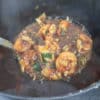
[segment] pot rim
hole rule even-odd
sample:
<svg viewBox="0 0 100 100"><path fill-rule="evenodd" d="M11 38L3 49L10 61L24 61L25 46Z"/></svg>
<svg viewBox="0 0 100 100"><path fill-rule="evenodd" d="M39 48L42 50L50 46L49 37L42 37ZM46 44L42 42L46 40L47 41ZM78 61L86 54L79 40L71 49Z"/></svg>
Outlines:
<svg viewBox="0 0 100 100"><path fill-rule="evenodd" d="M68 98L72 96L76 96L81 94L84 93L88 92L94 89L96 89L100 87L100 80L96 82L83 89L77 90L76 92L68 93L67 95L59 96L45 97L32 97L24 96L26 97L20 96L18 96L5 93L1 92L0 91L0 96L9 98L13 100L15 99L20 100L49 100L47 99L52 100L56 100L61 99Z"/></svg>

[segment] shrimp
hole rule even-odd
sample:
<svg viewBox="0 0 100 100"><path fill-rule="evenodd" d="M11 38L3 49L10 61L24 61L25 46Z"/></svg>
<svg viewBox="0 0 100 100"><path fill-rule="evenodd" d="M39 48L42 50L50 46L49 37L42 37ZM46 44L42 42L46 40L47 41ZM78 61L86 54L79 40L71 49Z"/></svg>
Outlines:
<svg viewBox="0 0 100 100"><path fill-rule="evenodd" d="M91 50L92 46L92 42L91 38L86 35L81 33L79 36L79 39L77 41L77 48L79 53L85 53Z"/></svg>
<svg viewBox="0 0 100 100"><path fill-rule="evenodd" d="M15 43L14 45L14 49L18 52L23 52L27 50L31 47L31 43L27 42L28 41L23 40L20 38L18 38Z"/></svg>
<svg viewBox="0 0 100 100"><path fill-rule="evenodd" d="M59 29L60 28L64 31L66 31L69 25L69 22L65 20L62 20L59 25Z"/></svg>
<svg viewBox="0 0 100 100"><path fill-rule="evenodd" d="M23 35L15 41L14 48L17 52L23 52L29 49L34 43L34 41L32 41L32 39L30 37Z"/></svg>
<svg viewBox="0 0 100 100"><path fill-rule="evenodd" d="M65 31L63 32L67 31L68 27L70 23L68 21L64 20L62 20L59 24L59 28L57 30L57 35L60 36L62 31Z"/></svg>
<svg viewBox="0 0 100 100"><path fill-rule="evenodd" d="M74 73L75 73L75 71L77 64L77 59L74 53L70 52L66 52L68 51L64 52L60 53L60 54L56 60L56 69L60 72L64 74L65 76L70 75Z"/></svg>

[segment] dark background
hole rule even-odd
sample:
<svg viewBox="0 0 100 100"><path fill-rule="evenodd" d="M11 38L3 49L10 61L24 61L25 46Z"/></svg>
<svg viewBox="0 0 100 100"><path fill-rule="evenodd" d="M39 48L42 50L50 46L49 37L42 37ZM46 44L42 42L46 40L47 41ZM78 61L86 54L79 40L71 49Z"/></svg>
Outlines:
<svg viewBox="0 0 100 100"><path fill-rule="evenodd" d="M100 0L0 0L0 36L5 38L13 42L18 33L27 25L33 22L37 16L39 16L42 12L46 12L48 16L69 16L76 20L85 25L89 32L92 36L92 38L95 44L94 46L94 50L99 57L100 53ZM1 83L4 85L0 86L0 88L1 90L5 88L8 88L3 83L7 84L11 84L8 87L13 88L15 85L15 83L11 81L16 79L15 78L16 76L12 74L7 74L7 76L5 76L5 74L4 73L9 73L9 70L8 72L4 66L2 69L2 65L0 62L0 73L3 72L5 72L1 75L0 78L0 83ZM87 93L84 93L80 95L66 98L65 100L69 99L72 100L100 100L100 88L96 89L95 89ZM5 100L7 100L6 96L4 99ZM10 77L8 82L8 78L7 77ZM2 95L1 98L3 100L3 97ZM2 77L3 76L4 76L6 77Z"/></svg>
<svg viewBox="0 0 100 100"><path fill-rule="evenodd" d="M100 6L99 8L100 1L98 0L8 0L0 0L0 14L1 16L0 25L2 28L0 29L5 29L0 31L2 31L1 34L5 35L3 36L8 36L11 41L12 39L12 37L16 35L25 25L27 25L33 21L34 19L35 18L43 12L46 12L48 16L49 15L55 16L56 15L70 16L84 24L85 24L88 29L92 35L96 35L99 34L100 26L100 21L99 19L100 15L99 10L100 12Z"/></svg>

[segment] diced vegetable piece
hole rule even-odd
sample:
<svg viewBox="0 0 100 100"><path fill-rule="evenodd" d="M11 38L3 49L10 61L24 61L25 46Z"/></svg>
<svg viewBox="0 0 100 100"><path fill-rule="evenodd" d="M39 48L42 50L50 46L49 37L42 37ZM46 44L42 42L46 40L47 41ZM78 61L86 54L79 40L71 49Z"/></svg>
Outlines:
<svg viewBox="0 0 100 100"><path fill-rule="evenodd" d="M33 42L32 39L29 37L24 35L20 38L23 38L21 39L30 43L30 44L34 44L34 40Z"/></svg>
<svg viewBox="0 0 100 100"><path fill-rule="evenodd" d="M38 49L38 50L40 53L47 52L48 52L48 47L46 46L40 46L39 44Z"/></svg>
<svg viewBox="0 0 100 100"><path fill-rule="evenodd" d="M48 32L50 25L51 24L46 24L48 25L43 25L40 29L38 34L40 34L40 35L45 37L49 32Z"/></svg>
<svg viewBox="0 0 100 100"><path fill-rule="evenodd" d="M71 48L67 45L66 44L63 48L62 47L63 51L67 51Z"/></svg>
<svg viewBox="0 0 100 100"><path fill-rule="evenodd" d="M46 19L46 15L47 14L43 13L37 18L36 17L36 22L41 26L45 20Z"/></svg>
<svg viewBox="0 0 100 100"><path fill-rule="evenodd" d="M49 29L50 34L53 35L55 33L56 33L57 28L55 24L52 24Z"/></svg>
<svg viewBox="0 0 100 100"><path fill-rule="evenodd" d="M50 80L58 80L62 78L62 76L60 72L56 72L55 70L48 67L45 67L41 72L42 75Z"/></svg>
<svg viewBox="0 0 100 100"><path fill-rule="evenodd" d="M60 72L54 72L56 73L52 73L50 76L50 79L53 80L59 80L63 77L62 76Z"/></svg>
<svg viewBox="0 0 100 100"><path fill-rule="evenodd" d="M45 67L41 72L42 75L48 78L50 78L50 74L54 71L53 70L47 67Z"/></svg>

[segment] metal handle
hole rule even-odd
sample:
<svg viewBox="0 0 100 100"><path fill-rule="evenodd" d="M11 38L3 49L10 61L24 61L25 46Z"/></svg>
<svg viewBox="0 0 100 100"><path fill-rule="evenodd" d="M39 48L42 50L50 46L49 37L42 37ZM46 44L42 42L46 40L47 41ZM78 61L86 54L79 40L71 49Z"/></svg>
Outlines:
<svg viewBox="0 0 100 100"><path fill-rule="evenodd" d="M7 48L13 49L13 44L9 41L1 37L0 38L0 46L3 46Z"/></svg>

